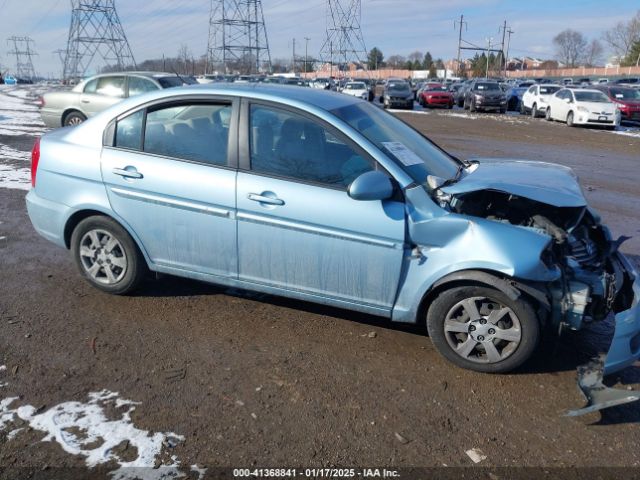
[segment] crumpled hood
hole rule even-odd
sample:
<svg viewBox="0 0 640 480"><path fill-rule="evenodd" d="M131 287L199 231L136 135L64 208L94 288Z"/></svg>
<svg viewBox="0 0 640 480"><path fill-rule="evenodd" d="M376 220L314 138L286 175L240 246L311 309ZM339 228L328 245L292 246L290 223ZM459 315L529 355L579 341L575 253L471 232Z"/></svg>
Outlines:
<svg viewBox="0 0 640 480"><path fill-rule="evenodd" d="M588 205L577 179L572 169L560 165L542 162L496 159L475 159L480 162L476 169L464 175L458 182L440 189L446 194L458 194L486 190L494 190L512 194L558 207L582 207Z"/></svg>

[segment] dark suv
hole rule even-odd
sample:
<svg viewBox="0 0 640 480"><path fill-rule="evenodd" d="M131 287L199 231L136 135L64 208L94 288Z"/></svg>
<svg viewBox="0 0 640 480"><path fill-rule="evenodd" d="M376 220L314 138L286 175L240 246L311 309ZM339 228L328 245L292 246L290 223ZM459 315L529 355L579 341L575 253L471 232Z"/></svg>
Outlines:
<svg viewBox="0 0 640 480"><path fill-rule="evenodd" d="M383 96L383 104L384 108L402 108L413 109L414 103L414 96L409 83L403 80L388 80L385 86Z"/></svg>
<svg viewBox="0 0 640 480"><path fill-rule="evenodd" d="M473 112L477 110L495 110L505 114L507 107L507 102L506 97L498 82L482 79L476 79L471 82L464 98L464 108Z"/></svg>

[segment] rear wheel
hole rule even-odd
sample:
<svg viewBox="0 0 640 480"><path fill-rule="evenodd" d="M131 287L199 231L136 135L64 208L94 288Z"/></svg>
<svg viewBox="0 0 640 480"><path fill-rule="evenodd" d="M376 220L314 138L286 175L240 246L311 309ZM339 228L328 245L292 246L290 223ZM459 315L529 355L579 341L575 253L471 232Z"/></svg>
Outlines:
<svg viewBox="0 0 640 480"><path fill-rule="evenodd" d="M104 216L92 216L81 221L74 230L71 239L71 251L76 265L87 281L95 287L105 292L113 294L126 294L135 290L143 279L147 271L146 263L136 244L126 230L112 219Z"/></svg>
<svg viewBox="0 0 640 480"><path fill-rule="evenodd" d="M444 291L432 302L427 313L427 326L430 337L437 350L446 358L458 366L477 371L491 373L501 373L510 371L518 367L531 357L537 346L540 334L538 319L531 304L522 298L514 301L502 292L491 288L478 286L463 286Z"/></svg>
<svg viewBox="0 0 640 480"><path fill-rule="evenodd" d="M87 119L85 115L80 112L76 111L72 111L65 116L63 122L63 126L73 126L78 125L82 123Z"/></svg>

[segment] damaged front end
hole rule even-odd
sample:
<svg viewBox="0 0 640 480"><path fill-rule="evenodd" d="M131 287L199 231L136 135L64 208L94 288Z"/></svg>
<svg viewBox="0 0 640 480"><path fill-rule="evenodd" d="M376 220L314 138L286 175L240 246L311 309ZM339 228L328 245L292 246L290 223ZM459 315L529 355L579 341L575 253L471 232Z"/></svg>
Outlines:
<svg viewBox="0 0 640 480"><path fill-rule="evenodd" d="M612 312L615 316L615 333L607 355L593 361L602 363L599 367L592 362L589 368L582 368L579 383L591 405L581 413L639 399L637 395L604 387L601 382L602 376L616 372L634 363L640 356L640 281L637 273L630 263L618 250L625 238L612 240L609 230L602 224L597 214L588 208L577 183L570 172L559 167L556 178L550 181L570 186L556 195L558 191L553 184L546 193L543 188L536 190L532 180L522 182L523 188L507 189L507 182L500 183L500 174L495 167L482 165L482 175L470 174L474 181L462 181L455 185L435 190L435 200L444 208L452 212L468 216L479 217L543 233L553 239L541 257L548 268L558 268L561 274L558 279L536 287L546 292L550 307L547 317L549 324L560 334L564 329L579 330L587 323L603 321ZM521 168L533 170L530 164L522 163ZM606 390L604 395L593 395L594 390L600 392ZM600 381L592 381L599 374Z"/></svg>

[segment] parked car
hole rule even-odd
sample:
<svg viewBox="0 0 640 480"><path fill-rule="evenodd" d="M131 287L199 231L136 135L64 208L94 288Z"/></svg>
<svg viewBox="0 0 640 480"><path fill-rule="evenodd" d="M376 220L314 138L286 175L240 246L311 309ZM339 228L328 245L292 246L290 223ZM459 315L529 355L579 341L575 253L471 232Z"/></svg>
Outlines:
<svg viewBox="0 0 640 480"><path fill-rule="evenodd" d="M413 109L414 99L413 93L408 82L400 80L389 80L385 86L383 96L383 108L398 108Z"/></svg>
<svg viewBox="0 0 640 480"><path fill-rule="evenodd" d="M563 88L561 85L545 84L543 85L534 85L528 88L522 96L522 101L520 105L520 113L525 114L530 113L535 118L540 114L544 115L551 96Z"/></svg>
<svg viewBox="0 0 640 480"><path fill-rule="evenodd" d="M589 207L571 169L547 163L520 161L463 161L449 155L405 123L368 102L348 96L319 90L265 84L243 85L230 84L158 91L124 101L77 127L50 132L37 140L32 153L32 187L25 200L34 229L49 240L70 251L80 273L95 288L111 294L127 294L140 285L148 270L346 308L403 322L426 323L434 347L455 365L483 372L506 372L518 367L535 353L541 333L580 329L584 324L603 321L613 309L617 327L604 369L608 374L634 363L640 356L636 341L640 332L640 281L633 265L621 254L599 216Z"/></svg>
<svg viewBox="0 0 640 480"><path fill-rule="evenodd" d="M367 100L372 102L375 96L375 82L371 79L369 78L357 77L352 80L354 81L363 83L366 85L368 92L368 96Z"/></svg>
<svg viewBox="0 0 640 480"><path fill-rule="evenodd" d="M620 124L620 114L614 103L600 90L588 89L573 90L565 88L560 90L550 97L545 116L547 120L555 120L564 122L571 127L578 125L589 125L602 126L608 129L614 129Z"/></svg>
<svg viewBox="0 0 640 480"><path fill-rule="evenodd" d="M505 114L507 107L507 103L505 95L500 88L498 83L494 81L489 81L482 79L477 79L472 81L466 94L464 102L464 108L468 109L472 112L477 111L495 110Z"/></svg>
<svg viewBox="0 0 640 480"><path fill-rule="evenodd" d="M53 128L77 125L91 117L126 98L152 91L197 83L196 81L174 74L150 72L128 72L93 76L81 82L70 91L57 91L44 94L40 101L40 113L43 121L47 127Z"/></svg>
<svg viewBox="0 0 640 480"><path fill-rule="evenodd" d="M522 104L521 102L523 93L528 89L523 87L511 87L505 92L505 96L507 101L507 111L520 111Z"/></svg>
<svg viewBox="0 0 640 480"><path fill-rule="evenodd" d="M436 107L440 107L452 109L454 105L454 97L452 93L448 91L447 87L441 84L426 83L419 92L418 99L420 105L427 108Z"/></svg>
<svg viewBox="0 0 640 480"><path fill-rule="evenodd" d="M640 90L627 87L620 87L612 85L603 85L598 87L598 89L607 95L612 102L616 105L621 115L621 121L631 121L640 122Z"/></svg>
<svg viewBox="0 0 640 480"><path fill-rule="evenodd" d="M609 83L609 79L605 77L601 78L600 77L597 81L597 84L607 84Z"/></svg>
<svg viewBox="0 0 640 480"><path fill-rule="evenodd" d="M362 82L357 82L349 82L343 87L342 93L360 98L369 101L369 90L366 84Z"/></svg>
<svg viewBox="0 0 640 480"><path fill-rule="evenodd" d="M626 86L634 88L639 88L640 86L640 78L638 77L622 77L624 78L617 79L614 83L619 86Z"/></svg>
<svg viewBox="0 0 640 480"><path fill-rule="evenodd" d="M572 78L568 77L562 80L562 85L566 86L574 83Z"/></svg>
<svg viewBox="0 0 640 480"><path fill-rule="evenodd" d="M464 105L465 98L470 86L472 82L472 80L466 80L458 89L454 97L457 106L462 108Z"/></svg>
<svg viewBox="0 0 640 480"><path fill-rule="evenodd" d="M16 85L17 83L17 82L16 78L11 75L5 75L3 81L4 79L4 84L9 85Z"/></svg>
<svg viewBox="0 0 640 480"><path fill-rule="evenodd" d="M587 77L583 77L585 78L579 78L576 83L581 86L586 87L591 85L591 79Z"/></svg>

